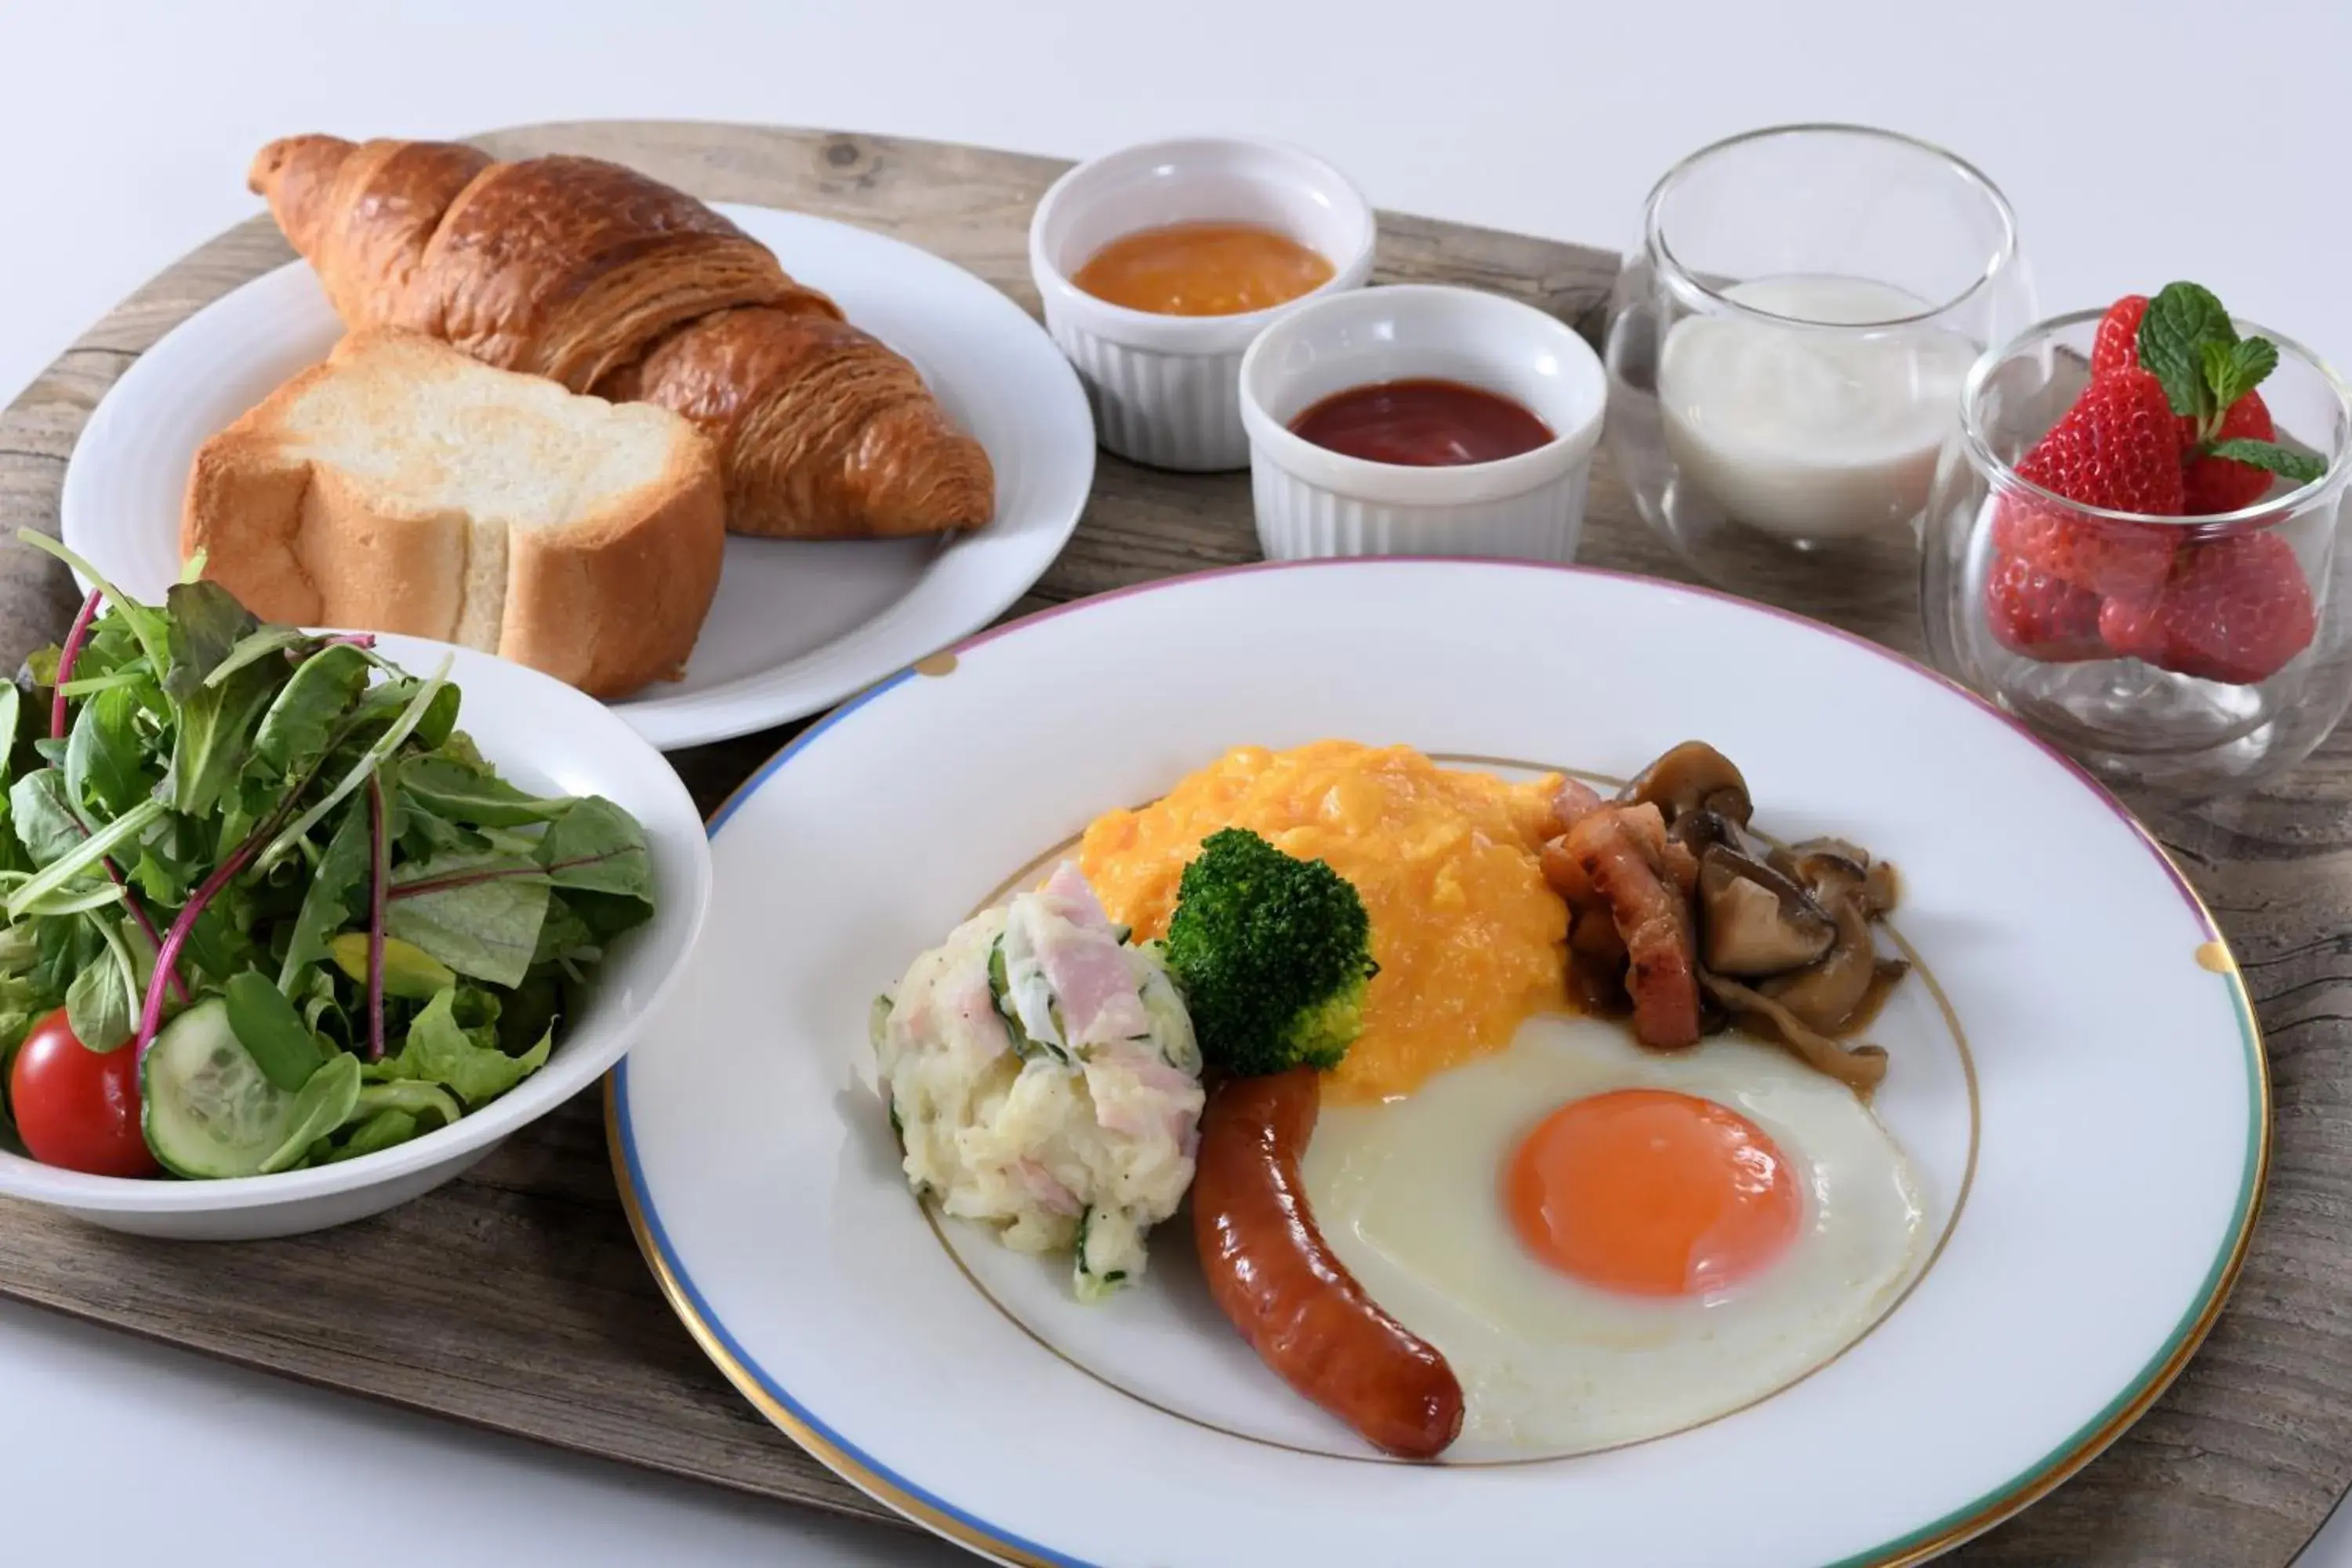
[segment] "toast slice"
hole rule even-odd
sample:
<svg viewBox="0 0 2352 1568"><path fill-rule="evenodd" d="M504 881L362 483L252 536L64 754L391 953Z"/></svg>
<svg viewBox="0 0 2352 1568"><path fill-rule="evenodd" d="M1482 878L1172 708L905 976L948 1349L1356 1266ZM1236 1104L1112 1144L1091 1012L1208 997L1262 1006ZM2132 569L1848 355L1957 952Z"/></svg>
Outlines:
<svg viewBox="0 0 2352 1568"><path fill-rule="evenodd" d="M180 537L183 559L205 552L204 572L268 621L425 636L499 654L608 699L681 674L716 591L726 535L722 481L716 450L686 419L658 407L575 395L551 380L490 368L436 341L398 330L371 329L346 336L325 363L300 373L199 449L188 483Z"/></svg>

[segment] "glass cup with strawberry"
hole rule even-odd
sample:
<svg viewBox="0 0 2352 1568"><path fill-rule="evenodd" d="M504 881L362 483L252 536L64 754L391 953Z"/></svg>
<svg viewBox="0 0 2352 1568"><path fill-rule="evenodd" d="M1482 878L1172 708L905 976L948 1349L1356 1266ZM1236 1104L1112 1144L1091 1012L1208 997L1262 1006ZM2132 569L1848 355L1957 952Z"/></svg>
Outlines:
<svg viewBox="0 0 2352 1568"><path fill-rule="evenodd" d="M2044 322L1979 360L1963 388L1961 429L1940 463L1925 525L1922 604L1927 646L1937 663L2114 781L2191 799L2250 787L2305 758L2352 704L2352 621L2343 611L2352 567L2336 541L2352 445L2352 394L2328 367L2288 339L2231 317L2208 289L2178 282L2158 293Z"/></svg>

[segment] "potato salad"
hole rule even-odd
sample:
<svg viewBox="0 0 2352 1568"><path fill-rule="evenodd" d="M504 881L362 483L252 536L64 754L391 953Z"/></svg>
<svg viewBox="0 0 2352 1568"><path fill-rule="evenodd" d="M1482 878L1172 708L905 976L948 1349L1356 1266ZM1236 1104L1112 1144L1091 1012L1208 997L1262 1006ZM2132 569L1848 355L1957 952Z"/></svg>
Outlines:
<svg viewBox="0 0 2352 1568"><path fill-rule="evenodd" d="M972 917L914 961L896 988L877 1000L870 1033L909 1184L950 1215L995 1226L1003 1245L1030 1253L1072 1250L1075 1294L1094 1300L1139 1278L1147 1266L1146 1233L1177 1208L1192 1179L1202 1104L1201 1058L1188 1014L1155 946L1135 946L1129 930L1113 924L1075 864L1063 864L1043 887Z"/></svg>

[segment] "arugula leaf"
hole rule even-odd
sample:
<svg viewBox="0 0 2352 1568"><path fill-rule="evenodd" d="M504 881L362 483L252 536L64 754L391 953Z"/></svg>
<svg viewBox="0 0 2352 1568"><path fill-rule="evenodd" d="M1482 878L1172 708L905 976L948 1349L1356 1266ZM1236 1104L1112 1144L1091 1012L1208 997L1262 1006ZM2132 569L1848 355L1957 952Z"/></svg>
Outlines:
<svg viewBox="0 0 2352 1568"><path fill-rule="evenodd" d="M2138 348L2141 365L2158 377L2176 415L2206 419L2219 412L2206 372L2203 346L2208 342L2228 346L2238 341L2226 310L2210 291L2191 282L2169 283L2151 300L2139 329Z"/></svg>
<svg viewBox="0 0 2352 1568"><path fill-rule="evenodd" d="M247 969L230 977L225 990L230 1027L264 1075L277 1089L289 1093L304 1088L321 1063L323 1054L317 1037L282 992L258 971Z"/></svg>
<svg viewBox="0 0 2352 1568"><path fill-rule="evenodd" d="M36 867L47 867L78 847L88 837L68 798L62 773L55 768L43 768L19 778L10 791L10 819L16 837Z"/></svg>
<svg viewBox="0 0 2352 1568"><path fill-rule="evenodd" d="M76 1038L87 1048L103 1055L129 1043L135 1027L135 1011L142 992L142 978L118 930L100 918L93 917L92 923L107 944L107 956L77 973L65 996L69 1026Z"/></svg>
<svg viewBox="0 0 2352 1568"><path fill-rule="evenodd" d="M310 971L299 984L294 999L306 1026L341 1048L351 1048L360 1044L332 979L323 968Z"/></svg>
<svg viewBox="0 0 2352 1568"><path fill-rule="evenodd" d="M331 938L355 916L364 896L370 866L370 836L367 812L362 805L355 804L344 815L315 868L291 930L278 980L280 989L290 990L302 969L329 958Z"/></svg>
<svg viewBox="0 0 2352 1568"><path fill-rule="evenodd" d="M456 989L442 992L413 1018L402 1049L362 1068L369 1081L413 1079L442 1085L473 1109L508 1091L544 1063L552 1046L551 1034L545 1035L522 1057L510 1057L494 1046L478 1043L458 1026L454 1014Z"/></svg>
<svg viewBox="0 0 2352 1568"><path fill-rule="evenodd" d="M258 621L226 589L214 582L197 582L173 584L166 593L168 664L162 682L166 694L184 705L193 698L214 669L226 660L241 641L260 628Z"/></svg>
<svg viewBox="0 0 2352 1568"><path fill-rule="evenodd" d="M41 948L33 932L25 927L0 928L0 1132L12 1128L5 1102L5 1087L12 1058L34 1023L61 1003L62 994L47 986L41 977Z"/></svg>
<svg viewBox="0 0 2352 1568"><path fill-rule="evenodd" d="M387 931L461 973L509 988L520 983L533 961L551 898L549 878L537 865L506 857L460 854L436 858L408 868L407 875L394 882L387 914ZM404 887L430 887L435 890L406 892Z"/></svg>
<svg viewBox="0 0 2352 1568"><path fill-rule="evenodd" d="M61 1001L75 974L100 959L106 950L103 941L87 921L44 921L34 928L38 954L31 974L43 992Z"/></svg>
<svg viewBox="0 0 2352 1568"><path fill-rule="evenodd" d="M251 931L251 919L240 909L232 913L237 903L234 893L202 910L193 924L180 960L183 968L192 965L217 984L261 959Z"/></svg>
<svg viewBox="0 0 2352 1568"><path fill-rule="evenodd" d="M272 766L281 777L304 775L326 752L339 722L356 702L368 681L371 667L365 656L355 647L341 643L320 650L301 663L277 693L255 731L255 758Z"/></svg>
<svg viewBox="0 0 2352 1568"><path fill-rule="evenodd" d="M275 693L283 675L262 665L250 665L217 687L203 686L198 678L190 695L179 700L174 747L165 783L173 809L188 816L210 814L226 791L240 778L250 758L247 741L256 721Z"/></svg>
<svg viewBox="0 0 2352 1568"><path fill-rule="evenodd" d="M58 540L30 529L19 529L16 537L22 542L64 563L104 595L110 618L134 637L154 669L164 669L169 662L168 617L162 612L127 596L104 577L91 564ZM47 674L38 682L45 687L53 684L58 649L48 649Z"/></svg>
<svg viewBox="0 0 2352 1568"><path fill-rule="evenodd" d="M62 778L68 801L78 806L93 806L110 815L126 811L150 792L152 782L144 773L146 749L133 728L139 702L135 693L125 687L107 689L83 702L69 732Z"/></svg>
<svg viewBox="0 0 2352 1568"><path fill-rule="evenodd" d="M2307 484L2324 476L2327 466L2317 458L2275 443L2246 438L2234 438L2213 443L2209 449L2209 455L2247 464L2283 477L2297 484Z"/></svg>
<svg viewBox="0 0 2352 1568"><path fill-rule="evenodd" d="M151 798L82 838L75 847L57 858L10 893L5 906L7 920L21 919L26 909L47 894L59 889L78 877L94 871L107 856L148 829L166 810L162 801Z"/></svg>
<svg viewBox="0 0 2352 1568"><path fill-rule="evenodd" d="M121 890L110 881L86 881L79 887L63 889L44 893L26 900L20 913L19 919L30 920L85 914L110 908L123 901Z"/></svg>
<svg viewBox="0 0 2352 1568"><path fill-rule="evenodd" d="M280 831L255 859L256 868L266 870L308 836L313 827L378 770L425 721L440 693L456 689L447 684L446 676L452 659L445 656L436 675L422 687L381 736L373 742L358 762L325 796Z"/></svg>
<svg viewBox="0 0 2352 1568"><path fill-rule="evenodd" d="M398 771L398 786L412 801L446 821L475 826L510 827L552 821L565 815L575 804L570 797L534 797L500 779L480 763L470 764L445 753L405 758Z"/></svg>
<svg viewBox="0 0 2352 1568"><path fill-rule="evenodd" d="M271 1173L295 1168L307 1160L313 1143L341 1127L354 1112L362 1085L361 1065L355 1057L339 1051L311 1072L300 1086L293 1109L291 1128L283 1144L258 1165L258 1173ZM264 980L260 987L275 997L278 993Z"/></svg>
<svg viewBox="0 0 2352 1568"><path fill-rule="evenodd" d="M243 638L205 678L205 684L218 686L237 670L258 662L271 655L297 647L314 640L309 633L298 626L265 626Z"/></svg>
<svg viewBox="0 0 2352 1568"><path fill-rule="evenodd" d="M331 1163L363 1156L394 1147L418 1135L421 1123L414 1113L396 1108L385 1108L365 1115L344 1142L331 1149L321 1163Z"/></svg>

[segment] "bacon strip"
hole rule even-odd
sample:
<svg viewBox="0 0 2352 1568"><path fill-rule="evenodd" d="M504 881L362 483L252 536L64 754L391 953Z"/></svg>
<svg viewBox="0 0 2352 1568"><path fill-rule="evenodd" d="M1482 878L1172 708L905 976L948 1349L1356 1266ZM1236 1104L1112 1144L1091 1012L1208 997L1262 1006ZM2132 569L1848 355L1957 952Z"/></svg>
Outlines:
<svg viewBox="0 0 2352 1568"><path fill-rule="evenodd" d="M1670 858L1670 850L1682 848L1666 838L1663 820L1654 806L1587 810L1569 827L1560 846L1563 856L1546 856L1547 871L1559 858L1573 862L1594 896L1608 908L1630 957L1625 987L1633 1004L1633 1031L1643 1045L1674 1049L1696 1044L1700 1033L1699 992L1691 920L1682 873ZM1689 880L1696 880L1696 865L1684 850Z"/></svg>

